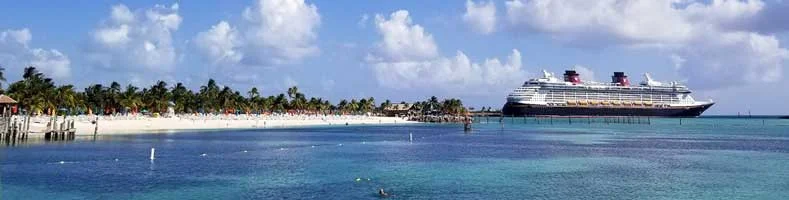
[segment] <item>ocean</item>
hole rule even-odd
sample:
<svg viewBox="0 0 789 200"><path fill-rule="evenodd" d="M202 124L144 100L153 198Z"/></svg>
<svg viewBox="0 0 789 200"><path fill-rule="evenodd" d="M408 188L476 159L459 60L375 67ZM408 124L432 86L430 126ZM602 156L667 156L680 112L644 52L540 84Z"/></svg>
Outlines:
<svg viewBox="0 0 789 200"><path fill-rule="evenodd" d="M693 119L651 118L648 124L616 124L578 119L571 123L566 119L548 119L520 118L491 119L480 118L467 133L460 124L377 125L150 134L80 138L71 142L29 143L0 147L0 199L325 199L380 199L377 191L382 187L394 199L789 199L789 120L770 118L699 118ZM150 160L150 149L155 147L155 160Z"/></svg>

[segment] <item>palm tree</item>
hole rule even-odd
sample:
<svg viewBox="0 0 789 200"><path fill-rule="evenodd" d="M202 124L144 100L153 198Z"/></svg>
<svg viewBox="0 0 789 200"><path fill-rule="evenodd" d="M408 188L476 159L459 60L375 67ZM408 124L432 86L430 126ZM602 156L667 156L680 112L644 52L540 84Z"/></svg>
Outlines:
<svg viewBox="0 0 789 200"><path fill-rule="evenodd" d="M138 110L142 105L142 100L141 95L137 92L138 88L130 84L126 86L126 90L121 94L120 101L120 105L126 108L130 109L130 110L133 114L138 112Z"/></svg>
<svg viewBox="0 0 789 200"><path fill-rule="evenodd" d="M287 100L284 94L281 93L274 99L272 111L273 110L279 112L284 112L287 105Z"/></svg>
<svg viewBox="0 0 789 200"><path fill-rule="evenodd" d="M56 93L55 98L57 102L57 107L61 108L72 109L76 107L77 107L77 95L75 91L73 89L73 85L65 85L57 88L57 92ZM73 110L69 110L70 112Z"/></svg>
<svg viewBox="0 0 789 200"><path fill-rule="evenodd" d="M38 113L44 111L48 114L52 114L56 106L54 101L54 97L56 90L52 79L46 77L33 66L24 68L23 80L14 83L9 86L9 96L18 100L21 107L26 108L33 112Z"/></svg>
<svg viewBox="0 0 789 200"><path fill-rule="evenodd" d="M248 99L246 100L250 109L255 111L256 114L259 110L260 112L261 104L260 95L257 88L256 87L252 87L247 93L248 97Z"/></svg>
<svg viewBox="0 0 789 200"><path fill-rule="evenodd" d="M359 112L360 106L356 99L352 99L350 103L348 105L348 109L352 111L351 112L355 114Z"/></svg>
<svg viewBox="0 0 789 200"><path fill-rule="evenodd" d="M214 79L209 79L207 85L201 86L200 91L198 95L200 99L200 103L202 108L212 113L216 111L220 106L218 100L219 88L216 83Z"/></svg>
<svg viewBox="0 0 789 200"><path fill-rule="evenodd" d="M5 67L4 69L1 65L0 68L0 94L3 94L4 93L2 85L3 82L6 82L6 77L5 79L4 73Z"/></svg>
<svg viewBox="0 0 789 200"><path fill-rule="evenodd" d="M94 110L95 112L96 110L97 114L99 109L103 109L105 106L105 100L103 90L104 90L102 85L100 84L94 84L84 89L85 99L85 103L90 106L88 106L88 113L92 115Z"/></svg>
<svg viewBox="0 0 789 200"><path fill-rule="evenodd" d="M440 108L440 104L438 99L436 96L432 96L427 102L428 103L426 106L428 111L430 112L434 112L435 110Z"/></svg>
<svg viewBox="0 0 789 200"><path fill-rule="evenodd" d="M111 113L116 113L120 106L119 102L120 100L120 93L121 87L119 83L113 81L107 89L105 97L106 98L105 102L107 103L107 107L109 107L110 114Z"/></svg>
<svg viewBox="0 0 789 200"><path fill-rule="evenodd" d="M158 81L157 84L153 85L149 91L150 93L149 101L147 103L151 109L155 112L164 113L167 109L169 102L169 98L170 94L167 88L167 83L163 81Z"/></svg>
<svg viewBox="0 0 789 200"><path fill-rule="evenodd" d="M175 104L174 109L174 111L178 113L182 113L187 111L187 107L189 103L191 97L190 92L182 83L178 82L172 89L170 93L171 93L172 97L170 100L171 101Z"/></svg>
<svg viewBox="0 0 789 200"><path fill-rule="evenodd" d="M235 111L235 98L231 95L233 95L233 91L227 86L226 86L219 92L218 96L219 104L221 109L226 113L230 112L231 110Z"/></svg>
<svg viewBox="0 0 789 200"><path fill-rule="evenodd" d="M337 108L338 109L342 112L344 113L347 112L348 108L348 101L344 99L342 100L338 103Z"/></svg>
<svg viewBox="0 0 789 200"><path fill-rule="evenodd" d="M297 86L293 86L287 89L287 93L289 98L292 99L299 93L298 90Z"/></svg>
<svg viewBox="0 0 789 200"><path fill-rule="evenodd" d="M384 110L392 105L390 100L388 99L386 100L380 104L380 107L378 109L379 112L383 112Z"/></svg>
<svg viewBox="0 0 789 200"><path fill-rule="evenodd" d="M259 93L258 89L256 87L252 87L247 93L248 94L248 98L251 99L259 97L260 94Z"/></svg>

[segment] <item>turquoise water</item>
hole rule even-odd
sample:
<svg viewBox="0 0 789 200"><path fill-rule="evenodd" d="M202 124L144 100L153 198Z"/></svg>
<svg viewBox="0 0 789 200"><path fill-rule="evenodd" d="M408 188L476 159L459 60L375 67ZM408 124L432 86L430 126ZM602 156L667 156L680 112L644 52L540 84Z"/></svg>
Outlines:
<svg viewBox="0 0 789 200"><path fill-rule="evenodd" d="M789 120L711 118L683 119L681 126L678 119L650 119L650 124L608 124L577 119L572 123L557 119L553 123L520 118L506 118L503 126L491 118L488 124L484 118L469 132L463 132L461 125L431 124L387 126L362 126L182 133L104 137L95 140L87 139L65 143L25 144L0 148L0 199L378 199L377 188L383 188L396 199L789 199ZM148 160L151 147L156 148L156 161ZM408 133L413 133L414 141L408 142Z"/></svg>

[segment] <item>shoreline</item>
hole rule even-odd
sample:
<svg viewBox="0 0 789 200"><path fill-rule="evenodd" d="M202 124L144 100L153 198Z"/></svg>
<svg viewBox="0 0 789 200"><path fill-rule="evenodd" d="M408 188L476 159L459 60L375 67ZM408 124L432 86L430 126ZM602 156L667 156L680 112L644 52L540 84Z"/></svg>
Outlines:
<svg viewBox="0 0 789 200"><path fill-rule="evenodd" d="M409 121L404 118L355 115L276 115L182 115L169 118L163 117L158 118L143 116L99 116L97 136L151 134L196 131L250 130L263 129L294 128L324 126L328 127L352 125L387 125L420 123L413 121ZM82 116L67 116L65 120L74 120L75 136L93 136L96 125L92 123L98 116ZM32 137L43 137L43 133L47 128L49 116L40 116L31 118L30 132ZM57 123L62 123L64 118L60 117Z"/></svg>

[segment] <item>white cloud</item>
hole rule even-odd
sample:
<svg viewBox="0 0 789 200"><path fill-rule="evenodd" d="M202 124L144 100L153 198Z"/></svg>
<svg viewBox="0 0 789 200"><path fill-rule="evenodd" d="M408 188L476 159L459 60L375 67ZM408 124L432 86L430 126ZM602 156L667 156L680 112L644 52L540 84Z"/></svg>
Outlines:
<svg viewBox="0 0 789 200"><path fill-rule="evenodd" d="M226 21L221 21L216 25L212 26L208 31L198 33L194 40L196 45L201 52L213 64L226 63L237 63L243 58L243 52L239 49L242 44L242 41L236 28L232 27Z"/></svg>
<svg viewBox="0 0 789 200"><path fill-rule="evenodd" d="M243 13L244 18L250 25L250 29L246 31L246 36L249 42L254 45L253 49L264 48L265 51L258 52L258 56L263 56L276 63L289 62L299 60L307 56L312 55L318 52L318 47L313 43L317 37L317 29L321 21L317 8L314 4L307 4L302 0L259 0L257 4L252 7L246 8Z"/></svg>
<svg viewBox="0 0 789 200"><path fill-rule="evenodd" d="M361 28L365 28L369 20L369 16L368 14L365 14L361 15L360 19L357 23L357 26Z"/></svg>
<svg viewBox="0 0 789 200"><path fill-rule="evenodd" d="M367 57L382 61L409 61L433 59L438 56L438 49L432 35L424 31L423 27L417 24L413 24L412 20L409 16L408 10L398 10L390 15L389 19L382 15L378 14L375 17L375 22L378 32L383 36L382 40L376 44L377 49L376 56L372 57Z"/></svg>
<svg viewBox="0 0 789 200"><path fill-rule="evenodd" d="M707 88L713 88L719 86L732 86L741 83L749 83L772 82L779 80L784 73L783 71L789 58L789 50L780 47L780 43L775 36L766 36L755 33L741 32L731 32L711 35L698 40L693 41L686 46L678 50L684 60L680 72L693 75L688 81L692 84Z"/></svg>
<svg viewBox="0 0 789 200"><path fill-rule="evenodd" d="M598 81L595 79L595 75L594 71L588 68L581 65L576 65L572 68L579 74L580 74L581 79L586 82L591 81Z"/></svg>
<svg viewBox="0 0 789 200"><path fill-rule="evenodd" d="M496 19L496 6L492 1L475 3L471 0L467 0L466 5L466 13L462 16L463 21L467 24L474 30L479 33L485 34L489 34L495 31Z"/></svg>
<svg viewBox="0 0 789 200"><path fill-rule="evenodd" d="M49 77L56 78L68 78L70 75L70 60L66 55L55 49L30 48L30 42L32 39L32 35L29 29L25 28L17 30L7 30L0 32L0 64L10 72L17 73L21 73L21 69L28 66L34 66Z"/></svg>
<svg viewBox="0 0 789 200"><path fill-rule="evenodd" d="M306 3L302 0L258 0L255 4L245 9L242 14L243 19L237 28L225 21L221 21L206 31L199 33L195 38L195 43L205 57L216 64L229 65L262 66L285 64L298 62L309 56L317 54L319 50L315 43L318 36L317 30L321 22L321 18L315 5Z"/></svg>
<svg viewBox="0 0 789 200"><path fill-rule="evenodd" d="M438 55L437 47L431 35L420 26L412 23L407 11L401 10L391 14L389 20L380 15L376 15L376 24L382 39L377 45L377 49L368 54L367 62L373 67L373 71L379 83L386 87L401 89L409 88L428 89L438 89L453 92L488 92L511 87L513 83L521 82L525 77L525 73L522 69L521 56L519 50L513 50L508 59L503 62L496 58L487 59L480 63L474 62L464 53L458 50L454 57L443 57Z"/></svg>
<svg viewBox="0 0 789 200"><path fill-rule="evenodd" d="M151 8L132 11L126 6L122 4L116 5L111 8L110 16L102 21L97 29L91 32L91 45L88 50L87 59L96 65L104 68L138 72L148 72L165 73L173 71L179 54L173 46L172 35L179 27L183 19L178 12L178 4L176 3L168 7L161 5L156 5Z"/></svg>
<svg viewBox="0 0 789 200"><path fill-rule="evenodd" d="M574 0L565 1L543 0L534 0L525 2L520 0L511 0L506 3L508 20L516 31L529 31L545 33L558 40L569 44L582 45L607 45L633 47L651 49L669 53L675 69L699 87L720 87L739 82L768 82L777 80L783 75L782 71L789 56L774 35L764 35L748 29L741 24L752 20L764 10L766 4L760 0L714 0L710 1L692 0L642 0L626 1L608 0L596 1Z"/></svg>

